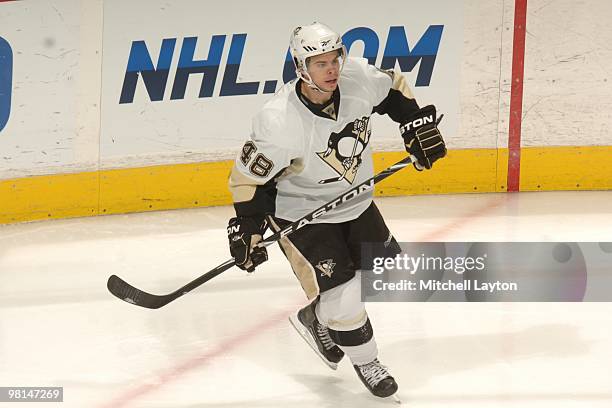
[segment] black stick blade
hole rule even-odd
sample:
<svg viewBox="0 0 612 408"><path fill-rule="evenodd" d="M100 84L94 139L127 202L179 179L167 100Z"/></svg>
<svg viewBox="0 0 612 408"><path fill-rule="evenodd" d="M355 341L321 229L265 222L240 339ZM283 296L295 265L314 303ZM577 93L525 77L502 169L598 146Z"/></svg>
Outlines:
<svg viewBox="0 0 612 408"><path fill-rule="evenodd" d="M108 280L107 285L108 290L116 297L128 303L150 309L157 309L172 301L174 297L170 295L163 296L151 294L138 289L126 282L116 275L111 275Z"/></svg>

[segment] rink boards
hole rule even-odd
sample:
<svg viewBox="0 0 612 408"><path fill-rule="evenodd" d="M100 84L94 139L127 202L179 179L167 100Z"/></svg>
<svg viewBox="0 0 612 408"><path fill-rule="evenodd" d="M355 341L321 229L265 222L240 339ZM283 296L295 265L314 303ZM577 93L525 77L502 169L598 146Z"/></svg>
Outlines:
<svg viewBox="0 0 612 408"><path fill-rule="evenodd" d="M3 2L0 9L0 223L89 215L230 204L226 183L231 161L249 135L251 116L293 75L286 44L291 27L319 18L313 6L296 19L295 13L271 2L268 7L244 0L235 3L239 16L220 5L188 0L169 4L161 0L122 2L115 0L53 0L45 3ZM612 13L612 3L601 0L587 10L567 0L551 3L541 0L491 1L484 5L477 0L416 2L389 1L374 14L361 2L350 9L318 0L313 4L326 8L327 23L341 32L352 56L362 56L381 68L393 67L404 74L421 105L433 102L445 117L439 126L448 143L449 157L436 164L434 172L403 171L377 188L378 195L420 194L506 191L509 177L518 180L521 191L612 189L612 135L608 129L612 119L612 82L604 68L612 63L612 52L606 44L612 33L607 23ZM375 116L372 143L379 169L402 155L398 126L386 118ZM523 27L513 18L522 11L527 13L527 32L524 47L517 47L516 35ZM513 71L524 63L524 76L517 87ZM509 154L508 146L518 145L521 149Z"/></svg>
<svg viewBox="0 0 612 408"><path fill-rule="evenodd" d="M39 176L13 180L0 180L0 196L14 199L0 201L0 223L10 223L22 221L197 207L231 204L231 197L227 188L227 181L232 161L155 166L61 175ZM450 151L448 157L435 165L435 171L417 172L411 167L398 173L376 186L376 196L387 196L420 194L504 192L506 188L508 149L466 149ZM522 148L521 191L567 190L586 190L609 189L612 184L612 147L577 147ZM404 157L404 152L384 152L374 154L376 170L381 170Z"/></svg>

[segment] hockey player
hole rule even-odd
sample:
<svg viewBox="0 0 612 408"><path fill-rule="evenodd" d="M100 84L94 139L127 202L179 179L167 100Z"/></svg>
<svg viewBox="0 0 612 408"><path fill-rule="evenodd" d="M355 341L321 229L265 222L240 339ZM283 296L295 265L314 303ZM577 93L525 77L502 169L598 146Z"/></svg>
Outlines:
<svg viewBox="0 0 612 408"><path fill-rule="evenodd" d="M398 123L407 150L416 160L414 164L418 170L430 169L435 161L445 156L446 146L436 126L436 111L433 105L420 108L400 73L380 70L360 58L348 58L340 36L324 24L315 23L293 29L290 41L290 51L296 67L297 78L281 88L253 119L251 137L244 145L231 173L230 182L236 216L229 221L228 232L230 251L239 267L250 272L267 259L266 249L256 246L268 226L275 232L344 192L349 187L373 176L373 165L370 141L372 113L385 114ZM384 242L390 257L401 251L373 201L371 192L342 205L278 242L311 303L290 317L291 323L327 365L334 369L346 353L363 384L376 396L389 397L397 391L397 383L378 359L378 352L373 330L360 294L361 242Z"/></svg>

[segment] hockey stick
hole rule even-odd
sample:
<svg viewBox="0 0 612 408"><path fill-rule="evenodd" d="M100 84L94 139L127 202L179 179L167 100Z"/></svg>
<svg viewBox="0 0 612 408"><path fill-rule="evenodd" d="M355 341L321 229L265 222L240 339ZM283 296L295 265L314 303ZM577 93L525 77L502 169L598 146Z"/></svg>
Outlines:
<svg viewBox="0 0 612 408"><path fill-rule="evenodd" d="M132 286L116 275L110 276L107 283L108 290L116 297L126 302L149 309L157 309L164 306L194 289L235 265L235 259L230 259L175 291L165 295L157 295L148 293ZM316 209L260 242L259 245L265 247L298 230L315 219L320 217L343 203L354 199L363 193L372 190L375 184L379 182L412 163L414 158L408 156L372 177L347 191L333 200Z"/></svg>

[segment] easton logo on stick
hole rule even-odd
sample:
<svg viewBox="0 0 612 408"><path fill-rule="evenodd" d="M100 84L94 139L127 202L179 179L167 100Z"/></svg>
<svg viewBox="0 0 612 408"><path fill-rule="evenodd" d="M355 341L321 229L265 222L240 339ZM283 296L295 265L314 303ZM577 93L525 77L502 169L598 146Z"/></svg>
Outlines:
<svg viewBox="0 0 612 408"><path fill-rule="evenodd" d="M339 205L354 198L359 195L374 188L375 183L373 179L370 179L360 185L354 187L343 195L343 196L328 203L311 214L297 221L297 225L290 225L281 231L279 233L281 238L286 236L308 224L313 220L322 216L335 208Z"/></svg>

